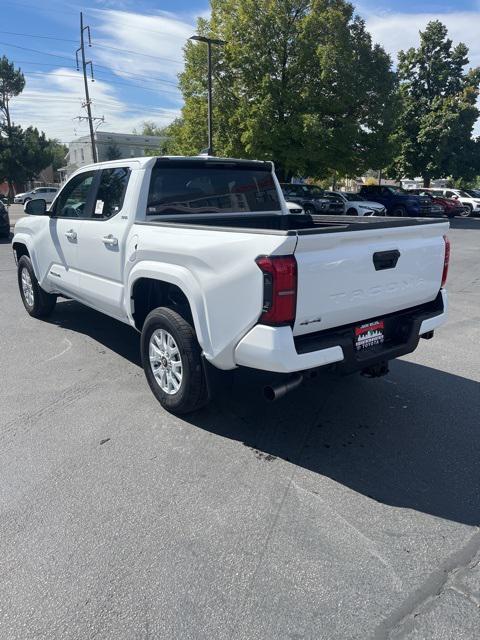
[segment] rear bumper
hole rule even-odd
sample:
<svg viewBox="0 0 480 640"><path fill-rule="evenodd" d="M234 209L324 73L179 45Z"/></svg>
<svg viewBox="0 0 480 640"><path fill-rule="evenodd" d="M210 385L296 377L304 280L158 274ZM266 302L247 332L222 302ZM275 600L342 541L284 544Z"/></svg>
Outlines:
<svg viewBox="0 0 480 640"><path fill-rule="evenodd" d="M430 303L385 316L387 334L384 344L359 352L355 350L353 339L354 324L295 338L290 327L272 327L260 324L253 327L238 344L235 350L235 360L237 365L280 373L289 373L333 365L344 373L348 373L368 367L380 362L402 356L415 350L422 335L431 332L445 322L447 314L447 292L442 288L436 299Z"/></svg>

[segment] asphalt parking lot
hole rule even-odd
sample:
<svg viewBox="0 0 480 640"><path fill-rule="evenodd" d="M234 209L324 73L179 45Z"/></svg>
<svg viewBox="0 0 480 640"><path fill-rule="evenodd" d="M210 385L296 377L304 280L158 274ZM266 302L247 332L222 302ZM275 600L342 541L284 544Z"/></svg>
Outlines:
<svg viewBox="0 0 480 640"><path fill-rule="evenodd" d="M61 301L49 321L32 320L21 306L10 242L0 240L0 551L0 639L5 640L264 639L371 640L406 638L410 640L479 638L480 615L480 220L455 220L451 226L452 256L449 281L450 313L448 324L436 332L435 340L422 340L416 353L392 363L390 376L372 381L357 375L340 379L326 373L275 404L265 404L260 395L261 378L238 372L211 407L183 420L165 413L148 389L138 358L138 335L128 327L71 301Z"/></svg>

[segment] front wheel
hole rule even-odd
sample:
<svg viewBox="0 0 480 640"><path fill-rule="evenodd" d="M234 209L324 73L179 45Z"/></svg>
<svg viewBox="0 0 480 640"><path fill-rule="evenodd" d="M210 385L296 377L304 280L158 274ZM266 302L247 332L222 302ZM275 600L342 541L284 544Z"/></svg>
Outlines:
<svg viewBox="0 0 480 640"><path fill-rule="evenodd" d="M186 414L194 411L205 405L208 400L207 384L199 346L194 329L184 318L171 309L162 307L154 310L147 316L143 327L141 339L141 355L143 368L150 387L155 396L166 410L175 414Z"/></svg>
<svg viewBox="0 0 480 640"><path fill-rule="evenodd" d="M354 208L349 208L346 213L346 215L351 216L358 216L358 211Z"/></svg>
<svg viewBox="0 0 480 640"><path fill-rule="evenodd" d="M39 318L49 316L53 311L56 304L56 296L48 293L41 288L35 275L30 258L24 255L19 259L17 270L18 282L22 301L27 312L33 317Z"/></svg>
<svg viewBox="0 0 480 640"><path fill-rule="evenodd" d="M472 215L473 211L473 207L472 205L467 203L468 204L464 205L464 208L461 214L460 213L461 217L468 217Z"/></svg>
<svg viewBox="0 0 480 640"><path fill-rule="evenodd" d="M307 204L309 203L303 205L304 210L306 215L313 215L317 212L316 211L315 207L311 204Z"/></svg>
<svg viewBox="0 0 480 640"><path fill-rule="evenodd" d="M401 206L397 206L392 210L392 214L391 215L395 217L405 217L407 216L407 212L405 208Z"/></svg>

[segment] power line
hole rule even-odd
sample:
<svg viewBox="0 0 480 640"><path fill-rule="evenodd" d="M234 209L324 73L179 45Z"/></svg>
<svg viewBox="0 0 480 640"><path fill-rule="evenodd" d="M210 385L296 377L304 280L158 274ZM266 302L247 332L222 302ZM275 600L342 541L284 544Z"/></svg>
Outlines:
<svg viewBox="0 0 480 640"><path fill-rule="evenodd" d="M183 61L161 56L152 55L133 50L126 49L95 42L91 46L99 48L106 49L128 53L157 60L163 60L179 64L183 64ZM11 35L44 39L65 42L76 42L75 40L37 34L23 33L0 30L0 33Z"/></svg>
<svg viewBox="0 0 480 640"><path fill-rule="evenodd" d="M36 49L28 48L17 45L11 43L7 43L0 41L0 45L1 44L27 51L38 53L40 54L58 58L67 60L71 63L71 58L57 54L54 54ZM144 78L151 79L151 77L145 76L122 70L122 74L128 75L134 77ZM156 81L175 86L178 86L178 83L162 79L156 79ZM112 72L112 68L100 64L96 64L96 67L106 69Z"/></svg>
<svg viewBox="0 0 480 640"><path fill-rule="evenodd" d="M178 92L162 90L163 89L156 89L127 81L123 82L119 80L111 80L102 76L97 73L96 75L98 80L111 84L127 86L131 87L138 88L155 93L166 94L178 96ZM54 73L52 77L57 77L80 78L80 76L72 74L68 74ZM45 72L37 71L23 70L24 73L30 75L36 75L45 76Z"/></svg>
<svg viewBox="0 0 480 640"><path fill-rule="evenodd" d="M126 74L131 75L136 78L153 83L156 82L161 82L164 80L155 76L147 76L139 74L130 74L127 72L122 71L120 74L111 68L101 66L101 68L106 70L108 73L113 75L117 77L124 77L121 74ZM15 63L18 64L30 64L38 66L48 66L54 68L58 68L58 65L56 65L52 62L50 63L33 61L29 60L16 60ZM177 94L177 92L167 92L170 93ZM24 70L26 74L29 72ZM100 65L96 65L97 68ZM179 86L178 84L173 86Z"/></svg>
<svg viewBox="0 0 480 640"><path fill-rule="evenodd" d="M158 30L152 29L148 29L141 27L135 27L135 30L148 33L152 33L158 35L171 35L171 33L169 32ZM104 24L90 20L91 24L100 28L103 29L105 28ZM187 25L193 30L195 29L195 25ZM151 16L149 17L155 18L155 16Z"/></svg>
<svg viewBox="0 0 480 640"><path fill-rule="evenodd" d="M43 39L53 40L74 43L76 43L76 40L72 39L60 38L56 37L37 34L22 33L16 32L6 31L0 30L0 33L10 35Z"/></svg>
<svg viewBox="0 0 480 640"><path fill-rule="evenodd" d="M154 109L158 108L151 105L130 102L119 104L113 97L111 100L93 99L92 103L108 108L112 108L118 110L122 113L130 111L133 109L145 109L146 107ZM61 104L67 102L73 104L78 104L82 99L80 95L78 97L72 96L60 97L56 97L45 95L34 95L32 97L35 102L52 102ZM177 115L176 111L169 114L156 114L155 117L173 118ZM16 103L18 104L23 99L28 99L29 95L21 97L16 97Z"/></svg>
<svg viewBox="0 0 480 640"><path fill-rule="evenodd" d="M36 49L24 47L19 45L11 44L13 43L4 42L0 41L0 44L18 49L19 49L40 54L67 60L70 62L72 61L70 57L63 56L58 54L54 54Z"/></svg>

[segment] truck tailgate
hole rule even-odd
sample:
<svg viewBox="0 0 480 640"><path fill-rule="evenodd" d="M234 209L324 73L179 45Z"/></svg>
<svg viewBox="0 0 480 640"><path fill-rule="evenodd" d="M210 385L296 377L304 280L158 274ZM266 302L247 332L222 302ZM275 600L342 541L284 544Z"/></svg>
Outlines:
<svg viewBox="0 0 480 640"><path fill-rule="evenodd" d="M376 229L367 229L325 234L299 234L295 252L298 268L297 311L293 335L301 335L377 317L434 300L440 290L444 260L444 243L443 236L448 230L448 223L442 221L437 224L432 224Z"/></svg>

